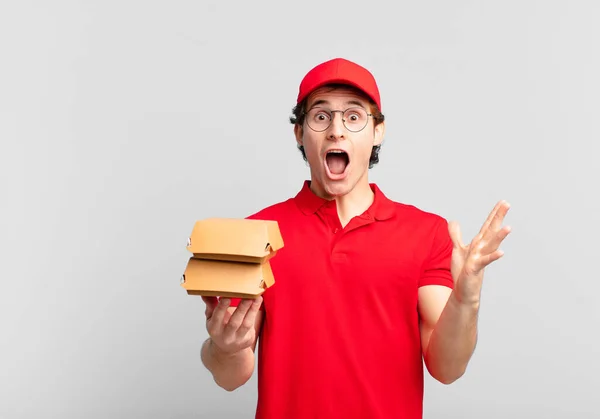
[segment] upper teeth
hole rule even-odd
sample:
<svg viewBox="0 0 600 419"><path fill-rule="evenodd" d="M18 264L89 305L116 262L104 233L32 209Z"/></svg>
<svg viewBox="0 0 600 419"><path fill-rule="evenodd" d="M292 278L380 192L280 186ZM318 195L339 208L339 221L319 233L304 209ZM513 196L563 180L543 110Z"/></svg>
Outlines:
<svg viewBox="0 0 600 419"><path fill-rule="evenodd" d="M330 153L338 153L342 154L340 153L346 153L343 151L335 150L331 150L333 151L330 151Z"/></svg>

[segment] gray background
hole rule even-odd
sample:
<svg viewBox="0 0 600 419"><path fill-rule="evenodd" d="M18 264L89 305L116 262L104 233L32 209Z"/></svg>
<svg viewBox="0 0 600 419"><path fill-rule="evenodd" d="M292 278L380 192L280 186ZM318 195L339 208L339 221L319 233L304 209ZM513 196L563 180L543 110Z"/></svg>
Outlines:
<svg viewBox="0 0 600 419"><path fill-rule="evenodd" d="M341 55L371 68L380 85L388 125L380 162L370 174L388 196L459 221L467 239L473 236L497 200L506 199L513 205L507 221L514 229L503 247L507 255L487 271L480 320L480 341L466 376L450 387L426 379L425 418L600 417L597 401L600 309L593 303L598 294L598 154L600 97L599 2L559 1L302 2L130 1L94 2L3 1L0 10L0 229L0 418L126 418L253 417L256 395L256 378L234 394L219 390L199 363L199 347L206 337L203 302L186 294L178 282L188 257L184 244L195 220L211 216L242 217L295 194L309 173L296 148L288 119L302 75L318 62Z"/></svg>

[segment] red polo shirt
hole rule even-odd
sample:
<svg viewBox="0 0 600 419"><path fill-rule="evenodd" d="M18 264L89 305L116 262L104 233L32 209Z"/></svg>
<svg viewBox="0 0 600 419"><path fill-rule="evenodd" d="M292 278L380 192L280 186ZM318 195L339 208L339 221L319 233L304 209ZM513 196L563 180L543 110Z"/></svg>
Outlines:
<svg viewBox="0 0 600 419"><path fill-rule="evenodd" d="M445 219L412 206L390 201L375 184L370 184L375 195L372 207L342 228L336 212L336 203L319 198L310 189L308 180L295 197L264 209L248 218L278 221L285 245L271 261L276 283L263 294L265 315L258 347L258 401L256 417L260 419L366 418L373 419L383 418L422 419L423 366L417 307L418 287L432 284L453 287L450 269L452 246Z"/></svg>

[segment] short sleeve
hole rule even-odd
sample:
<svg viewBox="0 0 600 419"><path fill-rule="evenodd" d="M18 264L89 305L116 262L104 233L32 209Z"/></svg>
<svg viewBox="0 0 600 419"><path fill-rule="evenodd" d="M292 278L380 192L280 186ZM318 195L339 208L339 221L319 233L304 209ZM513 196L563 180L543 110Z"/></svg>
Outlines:
<svg viewBox="0 0 600 419"><path fill-rule="evenodd" d="M419 286L432 285L440 285L452 288L454 285L451 272L451 263L453 244L448 229L448 222L443 218L439 217L435 227L430 250L422 271L422 275L419 281Z"/></svg>

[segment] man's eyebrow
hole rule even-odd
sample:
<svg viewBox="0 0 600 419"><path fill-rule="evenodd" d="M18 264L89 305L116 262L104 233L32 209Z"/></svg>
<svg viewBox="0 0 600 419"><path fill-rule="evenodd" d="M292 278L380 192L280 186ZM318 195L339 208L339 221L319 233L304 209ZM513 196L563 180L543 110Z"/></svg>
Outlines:
<svg viewBox="0 0 600 419"><path fill-rule="evenodd" d="M325 104L329 104L330 102L326 100L322 99L320 99L311 104L310 108L320 105ZM365 107L363 103L357 100L351 100L345 103L349 105L354 105L359 106L364 108Z"/></svg>
<svg viewBox="0 0 600 419"><path fill-rule="evenodd" d="M364 104L356 100L351 100L347 102L347 104L361 106L359 107L364 107Z"/></svg>
<svg viewBox="0 0 600 419"><path fill-rule="evenodd" d="M310 108L323 104L329 104L329 102L323 99L320 99L311 104Z"/></svg>

